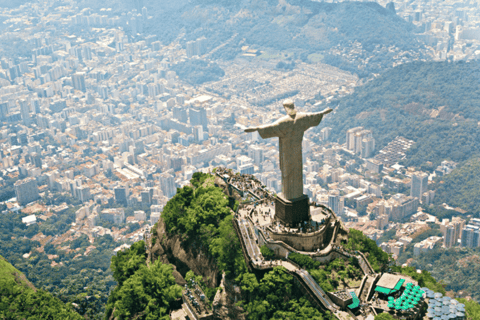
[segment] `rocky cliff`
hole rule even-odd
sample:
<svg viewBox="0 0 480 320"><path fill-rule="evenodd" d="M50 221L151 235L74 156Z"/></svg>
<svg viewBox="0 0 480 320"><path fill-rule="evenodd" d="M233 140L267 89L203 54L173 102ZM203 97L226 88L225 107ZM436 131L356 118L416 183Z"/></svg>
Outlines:
<svg viewBox="0 0 480 320"><path fill-rule="evenodd" d="M152 248L152 260L160 259L164 263L168 263L175 266L174 274L178 284L182 285L186 283L183 278L188 271L192 270L195 274L202 275L206 284L211 287L218 287L221 275L216 265L214 257L208 256L208 252L197 246L195 242L188 245L182 242L182 235L174 235L166 233L165 223L160 219L157 224L154 236L156 240Z"/></svg>

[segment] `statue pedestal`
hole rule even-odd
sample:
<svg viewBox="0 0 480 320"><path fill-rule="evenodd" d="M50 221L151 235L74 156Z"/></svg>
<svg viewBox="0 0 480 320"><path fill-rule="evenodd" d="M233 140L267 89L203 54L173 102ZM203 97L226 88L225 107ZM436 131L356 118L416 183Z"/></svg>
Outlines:
<svg viewBox="0 0 480 320"><path fill-rule="evenodd" d="M299 223L303 223L304 221L308 221L310 217L309 206L309 197L306 195L295 199L289 200L284 199L281 195L277 195L275 199L275 217L283 223L284 225L292 227L297 227Z"/></svg>

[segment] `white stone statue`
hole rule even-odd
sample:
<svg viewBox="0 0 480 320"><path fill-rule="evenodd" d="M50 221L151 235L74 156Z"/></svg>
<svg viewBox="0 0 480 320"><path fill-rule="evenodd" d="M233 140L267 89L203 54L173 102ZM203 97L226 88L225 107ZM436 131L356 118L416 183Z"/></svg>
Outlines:
<svg viewBox="0 0 480 320"><path fill-rule="evenodd" d="M324 115L329 113L333 110L329 108L317 113L297 113L292 100L285 100L283 105L287 113L287 115L279 119L272 124L257 127L247 128L244 132L251 132L258 131L260 135L263 139L274 137L279 137L279 155L282 178L283 199L292 200L303 196L303 172L302 143L304 132L311 127L318 126Z"/></svg>

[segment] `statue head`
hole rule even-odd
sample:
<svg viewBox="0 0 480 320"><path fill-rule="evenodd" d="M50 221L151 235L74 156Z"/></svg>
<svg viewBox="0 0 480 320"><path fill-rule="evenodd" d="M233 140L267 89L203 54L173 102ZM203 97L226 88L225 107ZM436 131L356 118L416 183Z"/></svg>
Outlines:
<svg viewBox="0 0 480 320"><path fill-rule="evenodd" d="M284 105L285 110L289 116L294 117L295 117L296 113L296 112L295 108L294 103L291 99L288 99L283 102L283 107Z"/></svg>

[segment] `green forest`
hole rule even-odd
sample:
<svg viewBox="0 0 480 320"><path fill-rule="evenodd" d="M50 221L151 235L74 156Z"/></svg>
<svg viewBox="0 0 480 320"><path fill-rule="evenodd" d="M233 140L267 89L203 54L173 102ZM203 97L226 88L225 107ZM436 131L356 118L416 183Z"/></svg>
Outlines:
<svg viewBox="0 0 480 320"><path fill-rule="evenodd" d="M84 318L75 312L71 304L65 304L61 301L45 291L36 289L25 277L20 271L15 268L0 255L0 319L48 319L71 320L79 320Z"/></svg>
<svg viewBox="0 0 480 320"><path fill-rule="evenodd" d="M80 314L88 319L102 319L109 293L114 287L116 283L110 270L110 261L114 249L117 245L110 235L96 238L94 243L90 244L84 235L70 243L71 248L79 251L68 253L62 250L58 250L50 243L46 244L43 252L35 251L41 243L28 239L40 232L44 234L53 236L61 234L68 230L75 219L75 208L72 208L57 216L53 216L44 222L26 227L21 219L28 214L10 212L0 215L0 254L22 272L38 288L49 292L62 301L68 303L75 303L75 310ZM87 255L84 255L86 248L93 244L96 248ZM58 255L51 261L47 255ZM30 256L25 259L23 255L31 252ZM56 262L58 265L52 267L52 261Z"/></svg>
<svg viewBox="0 0 480 320"><path fill-rule="evenodd" d="M444 285L446 290L458 291L465 290L476 300L480 300L480 289L478 285L480 282L480 250L476 249L462 248L457 247L449 249L437 248L415 258L412 264L415 268L427 270L437 279L441 279ZM437 261L442 261L441 265Z"/></svg>
<svg viewBox="0 0 480 320"><path fill-rule="evenodd" d="M443 177L438 177L435 181L435 185L431 188L435 188L436 196L434 200L436 204L442 204L448 198L448 204L455 207L459 207L471 213L480 214L480 157L474 157L461 164L449 174Z"/></svg>
<svg viewBox="0 0 480 320"><path fill-rule="evenodd" d="M174 305L173 303L180 300L181 296L181 287L175 283L175 279L172 273L172 265L163 264L159 259L147 266L146 260L147 256L144 241L135 242L128 250L118 252L117 255L112 257L111 270L112 268L114 278L118 284L112 292L107 302L105 319L109 319L112 314L118 320L130 319L149 320L158 319L165 320L170 319L169 312Z"/></svg>
<svg viewBox="0 0 480 320"><path fill-rule="evenodd" d="M408 152L404 165L420 167L424 162L431 161L434 168L443 160L464 161L480 153L480 132L478 124L480 120L480 69L478 64L474 62L413 62L395 67L386 71L378 77L362 86L357 87L353 94L331 103L329 107L336 108L334 116L325 118L325 125L332 127L332 139L345 143L345 132L352 127L361 126L371 130L376 141L376 149L379 150L399 135L416 142Z"/></svg>

